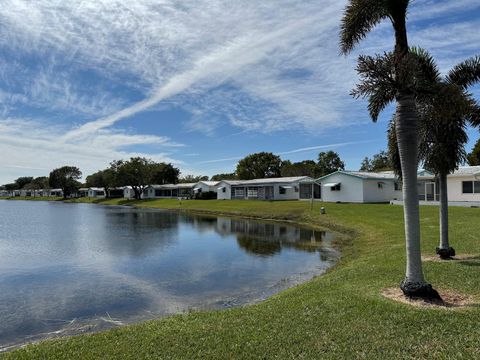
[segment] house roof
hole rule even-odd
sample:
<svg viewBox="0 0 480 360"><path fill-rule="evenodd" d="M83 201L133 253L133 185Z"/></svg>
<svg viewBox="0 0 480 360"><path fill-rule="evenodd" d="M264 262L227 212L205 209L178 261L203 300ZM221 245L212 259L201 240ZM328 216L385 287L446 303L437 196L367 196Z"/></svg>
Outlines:
<svg viewBox="0 0 480 360"><path fill-rule="evenodd" d="M465 166L464 167L460 167L452 174L448 176L456 177L471 176L480 175L480 166Z"/></svg>
<svg viewBox="0 0 480 360"><path fill-rule="evenodd" d="M222 180L222 182L232 185L260 185L265 184L288 183L295 183L307 180L314 180L307 176L302 176L300 177L291 177L269 178L260 179L246 180Z"/></svg>
<svg viewBox="0 0 480 360"><path fill-rule="evenodd" d="M367 180L390 180L394 181L398 179L397 178L393 171L375 172L347 171L349 170L340 170L335 172L316 179L318 181L325 179L335 174L342 174L359 178Z"/></svg>
<svg viewBox="0 0 480 360"><path fill-rule="evenodd" d="M214 186L218 185L220 181L201 181L198 183L197 184L201 183L206 185L209 186Z"/></svg>
<svg viewBox="0 0 480 360"><path fill-rule="evenodd" d="M180 183L176 184L153 185L148 186L155 189L169 189L188 188L193 188L196 183Z"/></svg>

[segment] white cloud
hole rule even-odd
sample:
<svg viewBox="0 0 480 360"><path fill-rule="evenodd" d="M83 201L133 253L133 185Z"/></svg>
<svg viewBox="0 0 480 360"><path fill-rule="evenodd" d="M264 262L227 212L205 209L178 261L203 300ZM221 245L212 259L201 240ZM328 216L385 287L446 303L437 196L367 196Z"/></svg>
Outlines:
<svg viewBox="0 0 480 360"><path fill-rule="evenodd" d="M171 150L179 148L184 145L176 143L165 137L137 134L129 134L117 131L103 130L87 138L68 142L58 141L66 129L56 125L40 123L36 120L14 119L0 119L0 153L7 154L2 162L0 176L0 184L10 182L18 177L27 175L36 176L47 175L54 168L66 165L78 166L85 176L105 167L114 159L126 159L133 156L144 156L157 161L171 162L180 166L183 162L171 157ZM152 151L148 153L137 152L128 150L130 146L139 144L151 146Z"/></svg>
<svg viewBox="0 0 480 360"><path fill-rule="evenodd" d="M163 136L131 134L113 129L122 126L121 120L160 106L182 107L193 116L178 129L217 135L219 128L226 125L243 131L266 132L291 129L313 133L368 121L364 104L347 95L357 80L355 72L355 54L380 52L393 49L392 27L387 21L372 32L353 56L339 56L338 41L339 22L347 0L280 0L276 1L226 0L94 0L72 1L46 0L3 0L0 15L0 50L10 56L0 59L0 118L25 118L20 107L54 111L70 120L69 124L57 120L62 126L54 126L39 116L32 124L21 122L1 133L0 149L12 159L8 164L35 167L40 163L54 165L59 157L72 163L77 160L90 169L120 156L131 155L125 148L144 144L162 148L158 157L173 160L163 148L176 149L180 144ZM459 15L480 8L478 0L419 0L412 3L408 25L411 44L427 48L436 56L443 71L477 51L480 41L479 20L467 18L459 21ZM0 130L6 124L0 119Z"/></svg>

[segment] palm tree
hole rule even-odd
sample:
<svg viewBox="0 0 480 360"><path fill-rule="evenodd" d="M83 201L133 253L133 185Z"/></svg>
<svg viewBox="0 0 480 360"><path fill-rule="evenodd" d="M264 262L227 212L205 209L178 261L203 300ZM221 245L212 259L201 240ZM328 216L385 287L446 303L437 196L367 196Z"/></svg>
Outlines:
<svg viewBox="0 0 480 360"><path fill-rule="evenodd" d="M440 209L440 246L435 250L441 259L448 259L455 255L455 250L449 245L448 228L448 203L447 176L465 162L466 158L465 145L468 140L466 129L467 123L476 126L480 125L480 108L472 97L466 91L467 87L480 81L480 57L475 57L467 60L454 67L448 74L446 78L442 78L433 59L425 50L412 48L412 53L416 56L420 71L427 72L431 85L429 90L421 89L417 92L417 99L420 117L420 160L424 162L425 168L433 172L439 181ZM397 173L401 174L397 145L395 135L394 118L389 125L389 152L392 163L396 169Z"/></svg>
<svg viewBox="0 0 480 360"><path fill-rule="evenodd" d="M418 117L413 89L414 83L408 70L412 68L412 63L409 49L406 25L406 15L410 0L350 0L345 10L341 26L341 49L344 54L348 54L374 27L384 20L391 20L395 35L395 46L392 61L395 76L391 79L392 88L384 92L377 92L378 96L369 98L369 109L372 120L376 121L380 112L391 102L396 100L396 133L403 179L404 214L407 262L405 279L401 283L400 287L406 296L419 298L436 299L440 298L439 294L425 280L422 269L420 242L419 204L417 187L418 129Z"/></svg>
<svg viewBox="0 0 480 360"><path fill-rule="evenodd" d="M440 243L436 250L437 255L442 259L449 259L455 255L455 249L450 246L448 230L448 204L447 175L451 173L466 161L467 155L464 147L468 140L466 129L468 123L474 126L479 125L479 107L471 96L466 92L467 88L480 80L480 57L474 57L463 62L452 69L445 79L440 79L437 88L437 93L421 109L422 125L420 147L420 152L426 168L434 173L438 179L440 191Z"/></svg>

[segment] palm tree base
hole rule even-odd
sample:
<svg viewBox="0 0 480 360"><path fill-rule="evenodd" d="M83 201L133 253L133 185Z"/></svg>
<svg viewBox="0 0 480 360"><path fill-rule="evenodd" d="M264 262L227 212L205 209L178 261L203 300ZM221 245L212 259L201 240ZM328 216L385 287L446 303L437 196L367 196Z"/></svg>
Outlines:
<svg viewBox="0 0 480 360"><path fill-rule="evenodd" d="M450 259L456 255L455 249L452 247L450 247L446 249L438 248L436 248L436 253L441 259L446 260Z"/></svg>
<svg viewBox="0 0 480 360"><path fill-rule="evenodd" d="M438 292L433 288L431 284L414 282L411 282L407 280L403 280L400 286L401 290L403 291L404 295L412 299L422 299L430 301L443 301Z"/></svg>

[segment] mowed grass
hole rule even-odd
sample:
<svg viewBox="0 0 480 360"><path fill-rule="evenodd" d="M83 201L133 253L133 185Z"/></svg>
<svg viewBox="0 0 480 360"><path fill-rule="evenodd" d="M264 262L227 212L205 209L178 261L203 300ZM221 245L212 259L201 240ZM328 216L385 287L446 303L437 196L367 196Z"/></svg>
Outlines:
<svg viewBox="0 0 480 360"><path fill-rule="evenodd" d="M309 202L204 201L153 200L140 202L120 199L94 202L112 205L119 204L143 207L178 209L293 221L329 228L343 233L339 244L343 249L343 259L331 271L306 283L280 293L259 304L223 311L195 312L115 329L101 333L47 341L5 354L6 358L104 359L113 358L129 359L150 358L181 359L211 358L216 359L294 359L346 359L355 358L386 359L431 358L446 359L480 359L480 209L450 208L452 244L459 254L469 254L477 257L472 260L423 263L427 279L439 290L445 289L472 296L477 305L459 309L431 309L419 308L386 299L380 294L383 288L398 286L404 275L405 257L402 207L390 205L316 204L311 212ZM438 232L438 207L423 207L421 211L423 254L432 255L437 244ZM320 206L326 207L326 215L319 215Z"/></svg>

